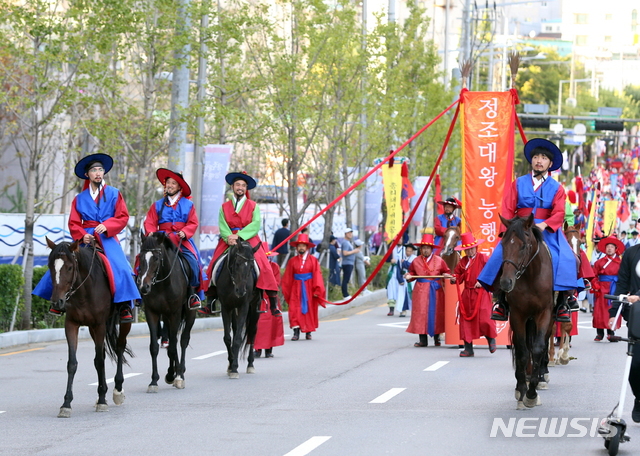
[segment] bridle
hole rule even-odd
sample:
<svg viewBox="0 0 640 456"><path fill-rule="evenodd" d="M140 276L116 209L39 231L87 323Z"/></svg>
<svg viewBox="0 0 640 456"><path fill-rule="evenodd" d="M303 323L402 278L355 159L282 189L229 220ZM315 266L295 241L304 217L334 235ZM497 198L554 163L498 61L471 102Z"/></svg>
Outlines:
<svg viewBox="0 0 640 456"><path fill-rule="evenodd" d="M238 262L236 258L238 257L243 260L242 264L247 264L251 262L251 261L255 261L254 258L248 258L242 255L239 251L236 245L236 252L234 256L234 265ZM229 255L226 262L227 269L232 283L235 289L237 287L233 273L231 265L231 255Z"/></svg>
<svg viewBox="0 0 640 456"><path fill-rule="evenodd" d="M92 269L96 252L96 248L94 247L89 269L87 275L81 282L77 287L73 288L73 284L77 281L79 274L79 267L77 257L74 251L70 251L70 252L74 262L72 285L70 289L65 293L64 300L65 302L79 290L87 280L91 274Z"/></svg>
<svg viewBox="0 0 640 456"><path fill-rule="evenodd" d="M172 274L172 272L177 261L178 256L178 252L176 252L169 271L166 276L159 280L157 277L164 264L164 255L162 255L162 247L158 247L146 250L152 252L154 258L158 258L156 256L157 253L159 257L159 265L156 269L152 278L151 282L151 286L164 281L169 278ZM147 268L149 267L147 263Z"/></svg>
<svg viewBox="0 0 640 456"><path fill-rule="evenodd" d="M513 265L516 270L515 276L515 280L518 280L524 273L528 267L538 254L540 250L540 242L536 242L537 246L535 253L530 257L528 262L525 263L527 255L529 255L531 254L532 248L532 243L525 243L524 247L526 250L526 255L523 255L523 260L518 265L513 261L509 259L503 259L502 264L503 265L506 263Z"/></svg>

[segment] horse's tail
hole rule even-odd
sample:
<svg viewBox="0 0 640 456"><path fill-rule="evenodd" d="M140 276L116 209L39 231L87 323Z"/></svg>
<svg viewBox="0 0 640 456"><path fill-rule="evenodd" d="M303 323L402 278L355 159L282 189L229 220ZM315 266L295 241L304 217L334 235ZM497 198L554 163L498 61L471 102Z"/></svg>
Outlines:
<svg viewBox="0 0 640 456"><path fill-rule="evenodd" d="M255 337L257 333L257 326L260 315L258 312L258 308L261 302L263 291L258 288L254 291L258 294L259 298L253 301L249 308L249 312L247 316L246 327L241 349L244 357L246 357L248 353L255 341Z"/></svg>
<svg viewBox="0 0 640 456"><path fill-rule="evenodd" d="M119 333L120 312L118 306L112 304L112 308L107 323L105 340L106 338L106 352L112 361L117 362L117 352ZM124 364L129 365L128 361L125 355L133 356L133 353L128 345L126 345L123 352L122 360Z"/></svg>

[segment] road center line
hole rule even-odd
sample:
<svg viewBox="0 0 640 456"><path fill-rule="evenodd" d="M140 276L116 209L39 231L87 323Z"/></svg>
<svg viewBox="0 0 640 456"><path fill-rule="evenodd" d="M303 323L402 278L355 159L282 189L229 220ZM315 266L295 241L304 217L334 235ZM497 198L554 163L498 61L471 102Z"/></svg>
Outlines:
<svg viewBox="0 0 640 456"><path fill-rule="evenodd" d="M41 350L45 347L40 347L42 348L37 348L27 349L19 351L11 352L3 354L0 354L0 356L7 356L24 353L34 351Z"/></svg>
<svg viewBox="0 0 640 456"><path fill-rule="evenodd" d="M142 375L142 373L128 373L123 376L124 378L125 379L140 375ZM114 378L110 378L106 380L107 384L114 383ZM93 383L89 384L89 386L98 386L98 382Z"/></svg>
<svg viewBox="0 0 640 456"><path fill-rule="evenodd" d="M361 315L369 312L373 310L374 309L367 309L356 313L356 315Z"/></svg>
<svg viewBox="0 0 640 456"><path fill-rule="evenodd" d="M283 456L304 456L308 454L316 448L331 438L331 436L314 436L305 442Z"/></svg>
<svg viewBox="0 0 640 456"><path fill-rule="evenodd" d="M200 360L209 358L215 356L223 354L227 353L226 352L226 350L220 350L222 351L218 351L211 353L207 354L192 358L194 360Z"/></svg>
<svg viewBox="0 0 640 456"><path fill-rule="evenodd" d="M424 369L424 371L435 371L449 363L449 361L439 361Z"/></svg>
<svg viewBox="0 0 640 456"><path fill-rule="evenodd" d="M370 403L385 403L406 389L407 388L393 388L388 391L374 399L375 400L370 401Z"/></svg>

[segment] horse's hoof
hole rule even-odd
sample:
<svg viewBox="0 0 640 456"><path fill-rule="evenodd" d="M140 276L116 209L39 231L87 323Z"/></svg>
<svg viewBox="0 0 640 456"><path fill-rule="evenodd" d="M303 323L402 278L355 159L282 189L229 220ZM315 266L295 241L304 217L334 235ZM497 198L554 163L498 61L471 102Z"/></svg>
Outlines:
<svg viewBox="0 0 640 456"><path fill-rule="evenodd" d="M235 372L229 372L228 375L230 379L238 379L239 377L239 373Z"/></svg>
<svg viewBox="0 0 640 456"><path fill-rule="evenodd" d="M109 408L107 404L96 404L96 412L108 412L109 410Z"/></svg>
<svg viewBox="0 0 640 456"><path fill-rule="evenodd" d="M522 402L528 408L532 408L536 406L537 405L539 405L538 402L539 397L537 396L534 398L529 398L525 395Z"/></svg>
<svg viewBox="0 0 640 456"><path fill-rule="evenodd" d="M184 389L185 387L185 383L184 379L178 377L174 380L173 385L174 387L178 389Z"/></svg>
<svg viewBox="0 0 640 456"><path fill-rule="evenodd" d="M149 385L147 391L147 393L158 393L158 385Z"/></svg>
<svg viewBox="0 0 640 456"><path fill-rule="evenodd" d="M550 378L548 373L545 373L544 376L544 381L548 383Z"/></svg>
<svg viewBox="0 0 640 456"><path fill-rule="evenodd" d="M252 366L248 366L246 372L248 374L255 374L255 372L256 372L254 367Z"/></svg>
<svg viewBox="0 0 640 456"><path fill-rule="evenodd" d="M166 384L171 385L175 384L174 383L175 378L169 377L170 376L165 376L164 380Z"/></svg>
<svg viewBox="0 0 640 456"><path fill-rule="evenodd" d="M551 360L551 362L550 360L547 366L550 367L555 367L557 363L555 360Z"/></svg>
<svg viewBox="0 0 640 456"><path fill-rule="evenodd" d="M523 401L518 401L517 405L516 410L525 410L527 409L524 405Z"/></svg>
<svg viewBox="0 0 640 456"><path fill-rule="evenodd" d="M115 405L122 405L125 399L125 395L123 391L124 390L119 391L115 389L113 391L113 401Z"/></svg>
<svg viewBox="0 0 640 456"><path fill-rule="evenodd" d="M559 364L565 365L569 364L570 359L568 358L560 358L559 362L561 363Z"/></svg>
<svg viewBox="0 0 640 456"><path fill-rule="evenodd" d="M549 387L547 382L540 381L538 384L536 389L539 390L547 390Z"/></svg>
<svg viewBox="0 0 640 456"><path fill-rule="evenodd" d="M56 416L59 418L70 418L71 416L71 408L61 407L58 415Z"/></svg>
<svg viewBox="0 0 640 456"><path fill-rule="evenodd" d="M516 401L520 401L520 393L517 388L516 390L515 388L514 393L515 399Z"/></svg>

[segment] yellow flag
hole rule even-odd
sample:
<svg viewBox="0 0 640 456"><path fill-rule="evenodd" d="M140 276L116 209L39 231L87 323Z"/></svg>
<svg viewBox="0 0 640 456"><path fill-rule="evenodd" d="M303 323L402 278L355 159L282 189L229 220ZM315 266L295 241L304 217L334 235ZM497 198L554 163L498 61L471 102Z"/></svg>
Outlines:
<svg viewBox="0 0 640 456"><path fill-rule="evenodd" d="M597 204L597 193L593 192L591 209L589 213L588 220L588 225L585 236L586 236L587 248L587 257L591 260L593 249L594 249L593 236L595 220L595 215Z"/></svg>
<svg viewBox="0 0 640 456"><path fill-rule="evenodd" d="M617 218L618 200L609 200L604 202L603 231L603 235L607 236L611 235L614 231L616 227L617 222Z"/></svg>
<svg viewBox="0 0 640 456"><path fill-rule="evenodd" d="M401 168L400 163L392 166L386 164L382 166L383 183L387 212L387 217L385 230L390 240L396 237L402 226L402 220L403 216L401 204L402 183Z"/></svg>

